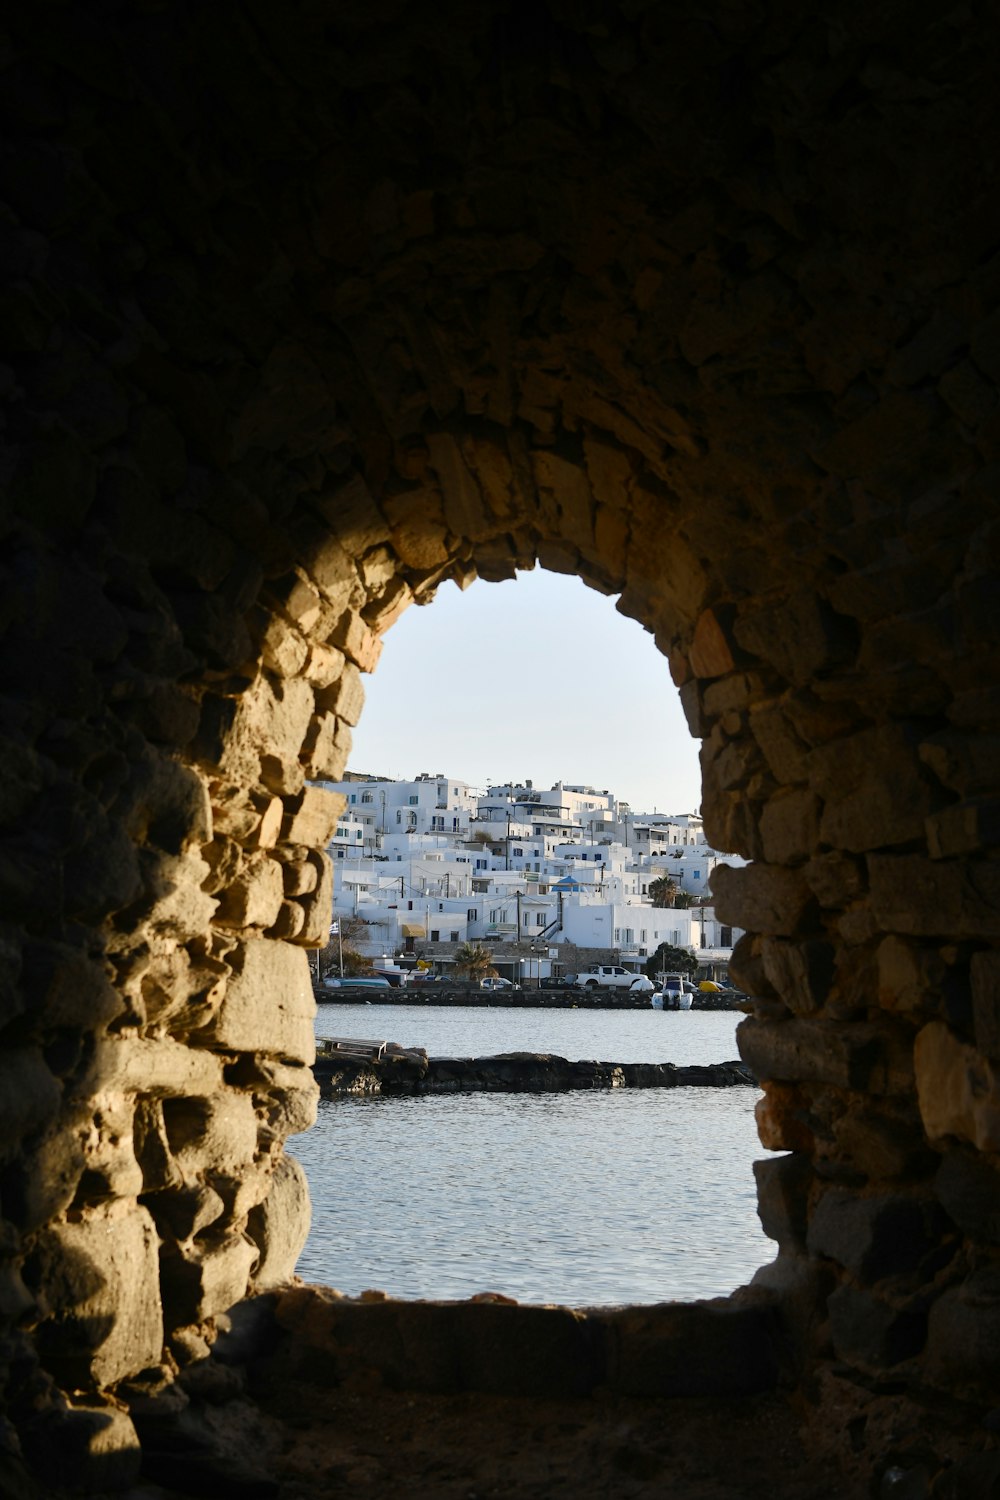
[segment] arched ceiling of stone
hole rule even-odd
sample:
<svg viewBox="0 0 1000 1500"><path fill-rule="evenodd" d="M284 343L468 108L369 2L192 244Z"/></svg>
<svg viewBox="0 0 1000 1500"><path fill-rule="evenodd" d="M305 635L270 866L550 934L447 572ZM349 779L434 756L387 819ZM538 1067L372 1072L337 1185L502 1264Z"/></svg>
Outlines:
<svg viewBox="0 0 1000 1500"><path fill-rule="evenodd" d="M410 4L160 5L90 7L37 37L15 83L13 111L34 142L7 160L5 187L22 222L49 237L44 269L71 319L154 409L169 408L197 469L185 479L190 506L248 544L266 576L281 576L294 559L336 570L357 553L368 622L378 630L449 572L501 577L535 557L617 592L665 646L688 644L700 608L814 584L836 610L835 578L863 561L875 568L908 509L945 517L954 487L983 456L963 422L977 391L943 391L940 377L992 304L1000 274L989 257L997 210L979 168L993 108L989 90L965 97L984 60L983 32L929 4L717 5ZM74 356L92 392L87 351L62 349L57 379L71 382ZM154 430L144 443L163 473L171 438ZM252 578L222 573L239 596L253 597ZM938 546L944 522L933 520L918 546ZM124 328L102 322L109 304L122 309Z"/></svg>

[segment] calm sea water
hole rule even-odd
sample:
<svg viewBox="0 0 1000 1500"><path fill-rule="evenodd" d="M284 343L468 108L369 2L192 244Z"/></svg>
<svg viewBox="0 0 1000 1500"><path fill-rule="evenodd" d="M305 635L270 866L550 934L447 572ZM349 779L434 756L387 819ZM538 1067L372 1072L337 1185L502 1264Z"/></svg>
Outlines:
<svg viewBox="0 0 1000 1500"><path fill-rule="evenodd" d="M751 1162L764 1154L754 1128L755 1089L606 1090L547 1095L464 1095L398 1099L322 1099L315 1129L290 1144L310 1177L314 1227L297 1268L299 1275L354 1295L371 1286L402 1297L462 1298L481 1291L498 1291L524 1301L598 1306L722 1295L745 1283L775 1252L757 1222ZM470 1056L517 1050L547 1051L573 1059L707 1063L734 1059L736 1014L711 1012L532 1011L365 1005L322 1007L316 1033L422 1045L433 1055Z"/></svg>

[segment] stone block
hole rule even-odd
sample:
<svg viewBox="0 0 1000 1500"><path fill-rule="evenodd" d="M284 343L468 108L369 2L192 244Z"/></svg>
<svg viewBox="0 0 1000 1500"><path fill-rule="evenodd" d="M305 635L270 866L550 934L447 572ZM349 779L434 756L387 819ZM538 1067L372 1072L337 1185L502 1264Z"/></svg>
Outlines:
<svg viewBox="0 0 1000 1500"><path fill-rule="evenodd" d="M755 1107L755 1122L761 1144L768 1150L808 1154L816 1146L809 1122L811 1116L810 1102L804 1090L774 1081L764 1081L762 1095Z"/></svg>
<svg viewBox="0 0 1000 1500"><path fill-rule="evenodd" d="M834 971L834 950L830 944L818 941L791 942L786 940L766 937L761 941L761 955L765 974L770 985L786 1006L797 1015L808 1015L822 1008L830 989Z"/></svg>
<svg viewBox="0 0 1000 1500"><path fill-rule="evenodd" d="M235 1066L227 1071L227 1079L236 1086L252 1092L262 1116L262 1131L270 1131L272 1138L283 1142L289 1135L307 1130L315 1123L319 1088L311 1068L303 1065L293 1066L259 1054L241 1059Z"/></svg>
<svg viewBox="0 0 1000 1500"><path fill-rule="evenodd" d="M210 924L217 907L217 901L203 889L203 883L211 876L211 868L199 853L191 852L178 856L167 855L144 849L139 852L144 888L142 907L136 914L136 920L142 920L157 938L182 943L201 937Z"/></svg>
<svg viewBox="0 0 1000 1500"><path fill-rule="evenodd" d="M833 910L839 910L865 894L867 890L867 873L863 862L840 851L830 851L811 858L804 869L804 876L822 908Z"/></svg>
<svg viewBox="0 0 1000 1500"><path fill-rule="evenodd" d="M757 708L751 708L750 729L775 779L783 785L806 782L808 775L807 749L786 716L781 707L775 704L767 704ZM706 709L709 699L706 694Z"/></svg>
<svg viewBox="0 0 1000 1500"><path fill-rule="evenodd" d="M131 1093L160 1098L212 1094L222 1083L222 1063L212 1053L199 1047L189 1046L166 1036L148 1040L134 1037L99 1038L95 1043L86 1069L73 1082L67 1093L68 1098L83 1100L104 1092Z"/></svg>
<svg viewBox="0 0 1000 1500"><path fill-rule="evenodd" d="M275 613L268 618L259 642L263 664L268 671L279 677L291 678L301 672L306 664L309 653L309 644L298 630Z"/></svg>
<svg viewBox="0 0 1000 1500"><path fill-rule="evenodd" d="M892 1114L880 1114L871 1109L854 1105L847 1109L832 1125L838 1153L857 1171L873 1182L920 1177L933 1167L935 1156L927 1147L922 1132L915 1123Z"/></svg>
<svg viewBox="0 0 1000 1500"><path fill-rule="evenodd" d="M50 941L30 940L23 945L23 990L32 996L32 1012L41 1024L52 1028L84 1026L99 1029L123 1011L122 999L112 984L104 962L67 944Z"/></svg>
<svg viewBox="0 0 1000 1500"><path fill-rule="evenodd" d="M872 909L881 930L917 936L938 936L953 940L963 938L1000 939L1000 865L990 861L934 861L917 854L879 855L868 855Z"/></svg>
<svg viewBox="0 0 1000 1500"><path fill-rule="evenodd" d="M765 859L769 864L782 865L799 863L812 855L818 843L820 820L820 803L812 792L804 790L791 790L780 794L767 802L761 815L760 824Z"/></svg>
<svg viewBox="0 0 1000 1500"><path fill-rule="evenodd" d="M994 1161L961 1149L952 1149L944 1155L934 1179L934 1190L945 1211L962 1232L974 1241L1000 1246L1000 1171Z"/></svg>
<svg viewBox="0 0 1000 1500"><path fill-rule="evenodd" d="M187 1180L215 1176L238 1177L251 1168L257 1149L257 1119L251 1095L221 1089L209 1098L173 1099L164 1102L164 1120L169 1148L174 1161Z"/></svg>
<svg viewBox="0 0 1000 1500"><path fill-rule="evenodd" d="M85 1406L78 1400L71 1404L49 1407L22 1424L21 1437L24 1452L37 1476L46 1484L58 1487L59 1493L102 1495L124 1492L139 1479L142 1454L136 1430L128 1414L115 1405Z"/></svg>
<svg viewBox="0 0 1000 1500"><path fill-rule="evenodd" d="M803 590L775 604L757 607L743 604L733 626L735 639L744 651L770 665L788 682L802 687L834 665L851 657L856 645L853 623L837 614L812 590Z"/></svg>
<svg viewBox="0 0 1000 1500"><path fill-rule="evenodd" d="M317 870L317 884L313 892L300 898L300 906L304 913L304 921L295 938L299 944L315 947L325 947L329 939L330 923L333 901L333 871L331 861L325 853L315 851L310 854L310 861Z"/></svg>
<svg viewBox="0 0 1000 1500"><path fill-rule="evenodd" d="M1000 1060L1000 952L982 952L974 955L971 961L971 978L973 1017L977 1049L991 1058Z"/></svg>
<svg viewBox="0 0 1000 1500"><path fill-rule="evenodd" d="M866 1289L843 1284L833 1292L828 1300L831 1337L836 1355L846 1362L876 1369L889 1368L917 1355L923 1346L926 1334L927 1316L924 1307L911 1305L898 1306Z"/></svg>
<svg viewBox="0 0 1000 1500"><path fill-rule="evenodd" d="M247 939L229 957L234 971L218 1013L201 1034L207 1042L223 1049L272 1053L312 1063L315 1053L313 1022L316 1008L306 953L300 948L264 939Z"/></svg>
<svg viewBox="0 0 1000 1500"><path fill-rule="evenodd" d="M200 1232L218 1221L224 1213L226 1205L220 1194L207 1185L191 1184L174 1191L151 1193L145 1201L162 1237L169 1237L183 1245Z"/></svg>
<svg viewBox="0 0 1000 1500"><path fill-rule="evenodd" d="M108 1386L159 1362L162 1353L163 1329L158 1290L157 1241L153 1220L145 1209L131 1205L126 1213L111 1208L79 1222L53 1225L39 1236L37 1258L39 1293L52 1312L38 1327L38 1345L43 1362L62 1381L72 1386L93 1382L100 1386Z"/></svg>
<svg viewBox="0 0 1000 1500"><path fill-rule="evenodd" d="M136 1104L134 1134L135 1152L143 1174L143 1185L145 1193L156 1193L166 1189L177 1190L184 1186L182 1176L170 1154L163 1114L162 1099L140 1098Z"/></svg>
<svg viewBox="0 0 1000 1500"><path fill-rule="evenodd" d="M382 650L382 641L365 623L360 616L352 611L346 611L340 617L327 639L327 644L338 648L361 672L370 673L374 671Z"/></svg>
<svg viewBox="0 0 1000 1500"><path fill-rule="evenodd" d="M347 662L342 673L331 685L316 691L316 705L322 712L334 715L349 725L357 725L364 705L364 691L358 669L352 662Z"/></svg>
<svg viewBox="0 0 1000 1500"><path fill-rule="evenodd" d="M974 1272L961 1284L945 1291L930 1307L923 1371L930 1384L943 1388L953 1394L974 1395L995 1405L997 1390L1000 1386L1000 1276L995 1266L986 1266Z"/></svg>
<svg viewBox="0 0 1000 1500"><path fill-rule="evenodd" d="M0 1055L0 1160L9 1160L14 1157L24 1136L42 1129L54 1119L59 1109L62 1093L61 1086L46 1064L40 1047L10 1048Z"/></svg>
<svg viewBox="0 0 1000 1500"><path fill-rule="evenodd" d="M285 941L295 941L300 939L306 924L306 914L303 905L293 901L282 901L274 921L267 930L268 937Z"/></svg>
<svg viewBox="0 0 1000 1500"><path fill-rule="evenodd" d="M782 1252L804 1253L806 1240L808 1195L813 1179L810 1159L803 1153L792 1153L778 1157L755 1161L753 1167L757 1188L757 1211L764 1233L777 1243Z"/></svg>
<svg viewBox="0 0 1000 1500"><path fill-rule="evenodd" d="M860 478L894 471L899 464L908 461L925 446L928 429L934 426L934 406L924 395L899 391L888 394L828 440L812 455L822 468L843 479Z"/></svg>
<svg viewBox="0 0 1000 1500"><path fill-rule="evenodd" d="M259 1258L253 1277L254 1291L261 1291L290 1281L309 1232L311 1216L311 1201L305 1171L295 1159L283 1154L276 1163L267 1197L250 1212L247 1227L248 1236L258 1248Z"/></svg>
<svg viewBox="0 0 1000 1500"><path fill-rule="evenodd" d="M770 1021L748 1017L737 1028L737 1041L741 1057L760 1080L826 1083L840 1088L884 1094L905 1094L912 1084L912 1067L908 1065L905 1039L874 1023L830 1023L814 1018Z"/></svg>
<svg viewBox="0 0 1000 1500"><path fill-rule="evenodd" d="M198 1323L225 1311L245 1296L250 1275L258 1254L257 1247L242 1234L217 1243L199 1242L186 1246L183 1251L171 1249L161 1254L160 1267L164 1316L168 1329Z"/></svg>
<svg viewBox="0 0 1000 1500"><path fill-rule="evenodd" d="M876 957L877 964L878 1002L885 1009L918 1015L929 1009L932 1013L938 1009L938 999L945 984L947 969L939 950L891 936L884 939L879 945Z"/></svg>
<svg viewBox="0 0 1000 1500"><path fill-rule="evenodd" d="M997 765L1000 760L1000 734L993 732L963 733L952 728L929 737L919 744L920 758L933 772L942 785L957 792L963 798L989 794L995 791Z"/></svg>
<svg viewBox="0 0 1000 1500"><path fill-rule="evenodd" d="M756 863L742 868L725 865L717 865L711 876L711 887L718 919L749 931L779 936L795 936L815 905L812 892L801 873L778 866Z"/></svg>
<svg viewBox="0 0 1000 1500"><path fill-rule="evenodd" d="M994 798L977 798L945 809L928 817L925 824L928 849L932 858L939 859L988 851L1000 845L1000 801Z"/></svg>
<svg viewBox="0 0 1000 1500"><path fill-rule="evenodd" d="M237 877L222 893L215 919L218 923L241 928L254 926L264 928L271 927L275 921L283 899L283 886L282 869L277 861L262 853L247 861Z"/></svg>
<svg viewBox="0 0 1000 1500"><path fill-rule="evenodd" d="M916 1270L933 1245L944 1224L936 1205L924 1199L898 1194L862 1197L851 1191L834 1187L827 1190L812 1213L808 1227L807 1244L810 1254L825 1256L835 1261L863 1283L870 1284L890 1275L895 1276Z"/></svg>
<svg viewBox="0 0 1000 1500"><path fill-rule="evenodd" d="M320 787L308 786L286 809L282 830L282 842L297 844L320 850L324 850L335 832L337 821L346 804L346 798L342 794L332 792Z"/></svg>
<svg viewBox="0 0 1000 1500"><path fill-rule="evenodd" d="M733 610L706 609L699 617L696 623L689 653L690 669L698 679L721 678L735 669L739 655L731 636Z"/></svg>
<svg viewBox="0 0 1000 1500"><path fill-rule="evenodd" d="M970 1142L983 1151L1000 1151L1000 1067L959 1039L943 1022L933 1021L923 1028L916 1037L914 1055L918 1100L925 1131L932 1142L952 1137Z"/></svg>

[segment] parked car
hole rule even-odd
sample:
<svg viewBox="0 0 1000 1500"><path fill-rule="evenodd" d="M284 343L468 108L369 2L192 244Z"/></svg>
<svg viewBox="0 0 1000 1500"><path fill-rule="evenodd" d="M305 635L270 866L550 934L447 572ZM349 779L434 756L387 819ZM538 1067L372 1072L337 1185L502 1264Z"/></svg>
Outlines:
<svg viewBox="0 0 1000 1500"><path fill-rule="evenodd" d="M511 990L520 990L521 986L513 983L508 979L501 977L484 977L479 982L479 989L490 991Z"/></svg>
<svg viewBox="0 0 1000 1500"><path fill-rule="evenodd" d="M596 965L578 974L575 983L577 987L590 988L601 986L630 989L639 978L645 980L645 976L637 975L635 971L616 965ZM650 990L654 989L652 983L648 981Z"/></svg>
<svg viewBox="0 0 1000 1500"><path fill-rule="evenodd" d="M577 973L568 973L560 976L546 976L541 978L539 982L539 988L562 990L576 987Z"/></svg>

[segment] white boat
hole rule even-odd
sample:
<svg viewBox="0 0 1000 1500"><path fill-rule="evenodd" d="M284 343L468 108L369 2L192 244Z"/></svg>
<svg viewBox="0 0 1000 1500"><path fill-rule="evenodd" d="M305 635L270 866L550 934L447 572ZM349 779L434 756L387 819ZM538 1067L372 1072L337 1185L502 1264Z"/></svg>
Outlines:
<svg viewBox="0 0 1000 1500"><path fill-rule="evenodd" d="M679 991L671 988L667 988L663 990L656 990L651 997L652 1008L656 1010L673 1010L686 1011L691 1009L693 997L691 993L683 989Z"/></svg>

